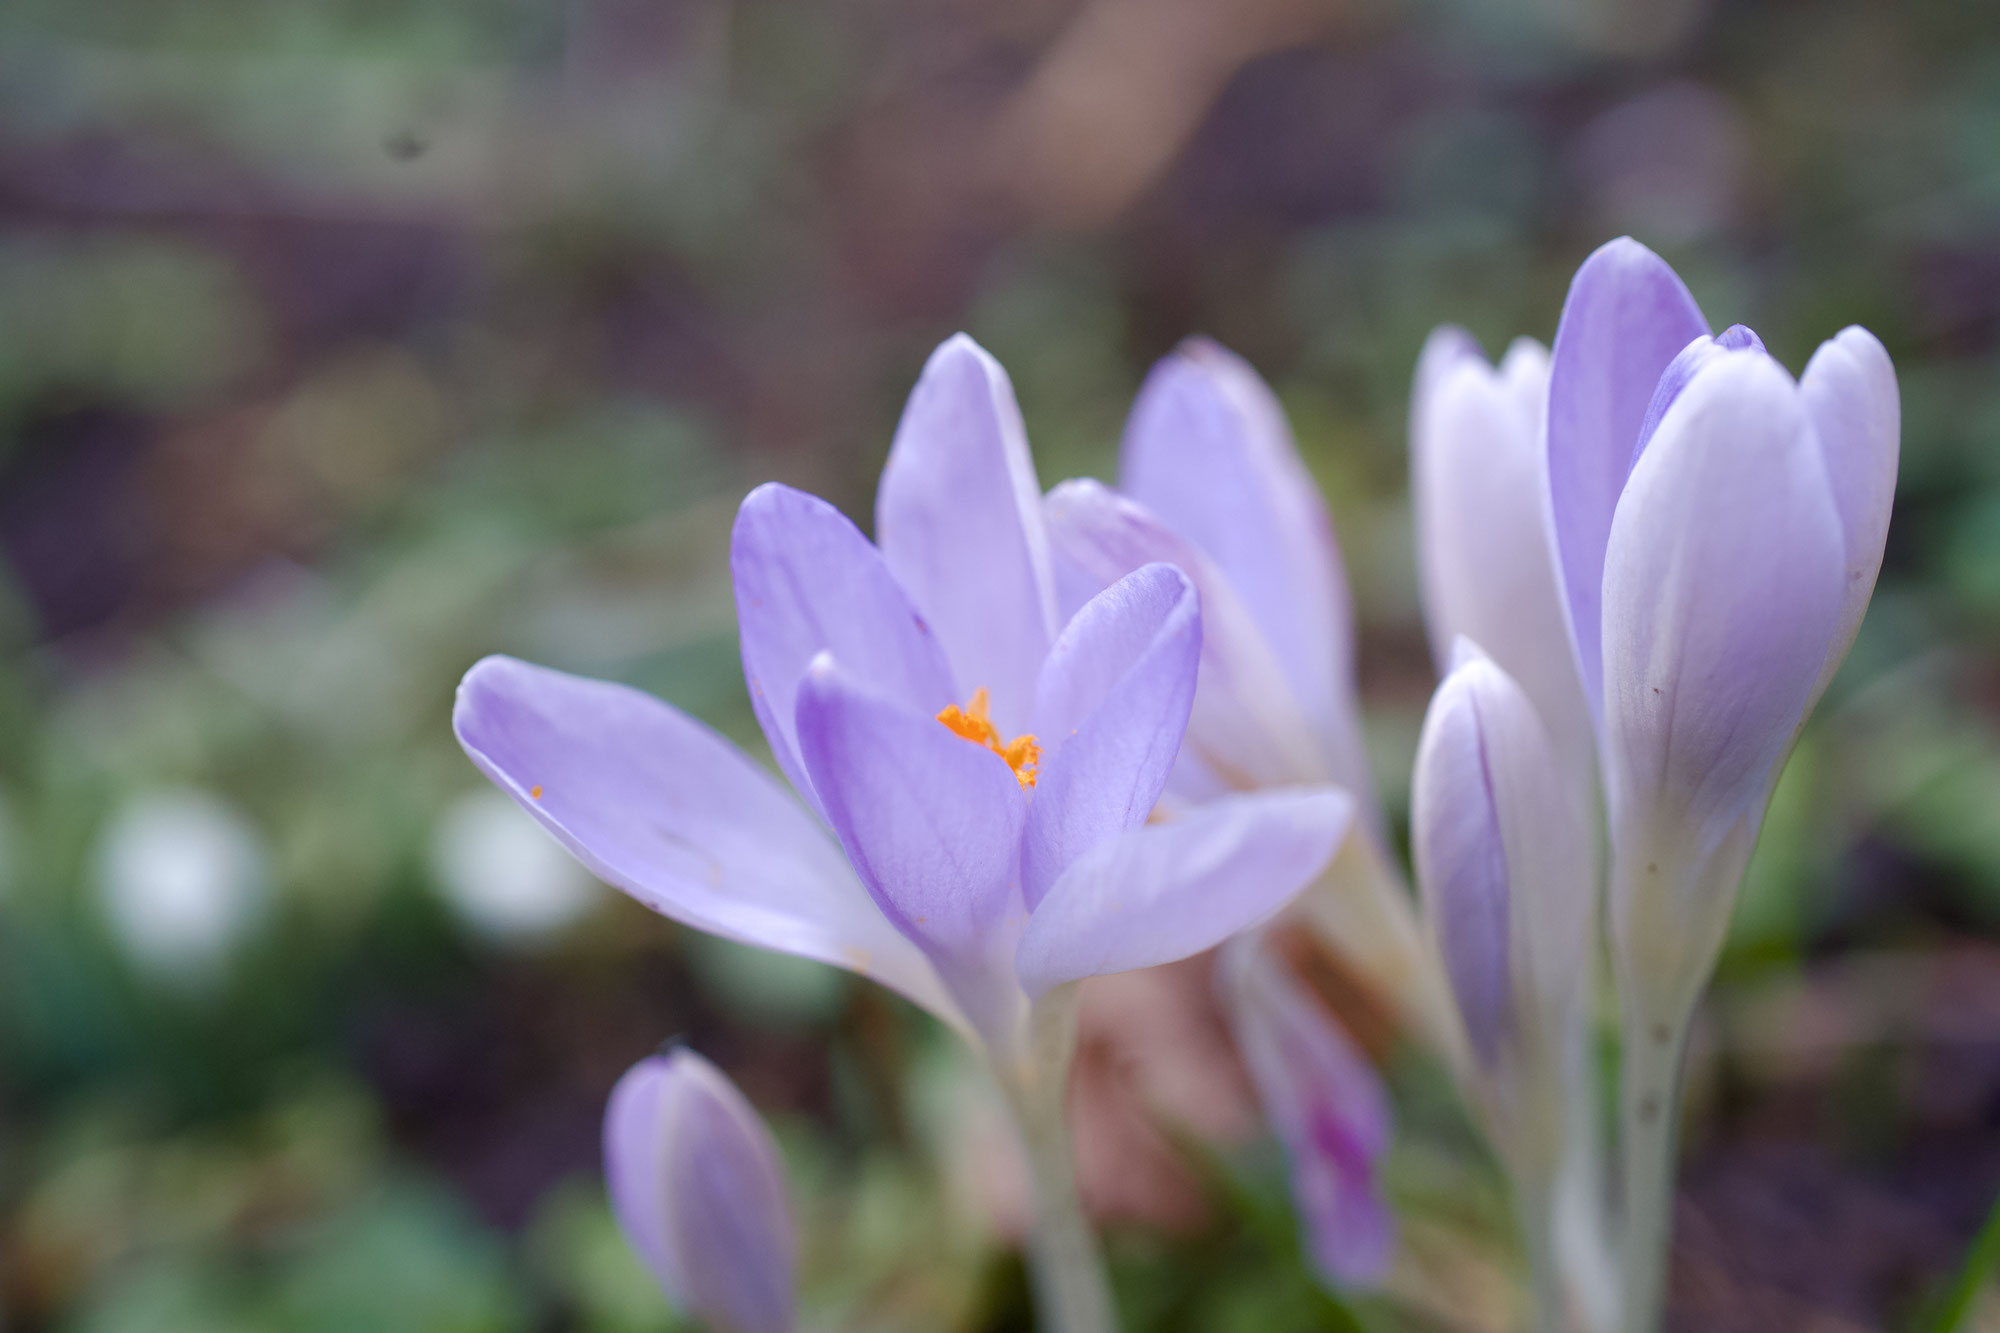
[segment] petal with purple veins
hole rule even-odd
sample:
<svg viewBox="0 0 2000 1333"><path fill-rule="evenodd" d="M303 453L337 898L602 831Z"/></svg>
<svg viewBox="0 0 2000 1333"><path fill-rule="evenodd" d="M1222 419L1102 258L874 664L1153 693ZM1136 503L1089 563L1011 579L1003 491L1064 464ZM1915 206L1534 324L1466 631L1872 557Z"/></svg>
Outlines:
<svg viewBox="0 0 2000 1333"><path fill-rule="evenodd" d="M1195 693L1201 634L1196 594L1187 577L1170 565L1152 564L1130 574L1089 602L1058 638L1039 680L1034 723L1042 744L1041 769L1027 818L1022 853L1022 883L1030 912L1065 868L1090 847L1147 821L1174 765Z"/></svg>
<svg viewBox="0 0 2000 1333"><path fill-rule="evenodd" d="M818 804L798 755L794 713L798 687L815 655L831 651L869 689L932 713L954 700L957 694L940 645L876 550L846 517L822 499L772 482L755 489L742 504L733 530L730 555L745 676L755 712L778 762L807 800Z"/></svg>
<svg viewBox="0 0 2000 1333"><path fill-rule="evenodd" d="M1034 470L1018 408L1006 373L990 355L961 333L934 351L909 399L880 480L875 534L886 562L942 643L961 691L988 688L994 721L1011 735L1026 730L1036 675L1056 631L1053 576Z"/></svg>
<svg viewBox="0 0 2000 1333"><path fill-rule="evenodd" d="M453 719L459 741L476 765L599 877L673 920L733 940L830 963L877 979L953 1023L963 1023L926 958L877 909L822 828L766 773L700 723L641 691L496 656L475 664L460 686Z"/></svg>
<svg viewBox="0 0 2000 1333"><path fill-rule="evenodd" d="M883 914L928 954L946 985L984 1032L1000 1017L1012 990L1004 981L1006 950L1026 917L1018 880L1020 838L1027 802L1015 773L1000 755L953 732L937 720L865 691L826 655L812 666L799 693L798 726L803 760L852 864Z"/></svg>
<svg viewBox="0 0 2000 1333"><path fill-rule="evenodd" d="M1601 246L1580 266L1568 293L1552 349L1546 440L1549 490L1558 565L1585 694L1596 716L1602 716L1601 602L1607 541L1645 417L1663 372L1688 343L1709 332L1708 324L1677 274L1654 253L1628 237Z"/></svg>
<svg viewBox="0 0 2000 1333"><path fill-rule="evenodd" d="M1015 971L1031 997L1089 976L1135 970L1192 956L1271 918L1322 871L1351 824L1352 803L1343 792L1323 787L1282 789L1219 798L1167 823L1143 826L1097 845L1068 867L1032 914L1015 955Z"/></svg>

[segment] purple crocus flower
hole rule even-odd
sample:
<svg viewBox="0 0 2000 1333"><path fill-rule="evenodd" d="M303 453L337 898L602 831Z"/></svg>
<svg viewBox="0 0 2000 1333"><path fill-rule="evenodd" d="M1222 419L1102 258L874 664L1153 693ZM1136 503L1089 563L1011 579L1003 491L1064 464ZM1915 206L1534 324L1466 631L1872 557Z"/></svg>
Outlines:
<svg viewBox="0 0 2000 1333"><path fill-rule="evenodd" d="M1210 342L1192 339L1153 368L1135 403L1122 440L1119 493L1091 480L1066 482L1049 492L1046 511L1059 565L1087 587L1103 586L1152 560L1168 561L1184 571L1199 592L1204 626L1199 677L1187 738L1167 790L1170 799L1190 809L1223 795L1300 783L1336 783L1352 794L1362 812L1360 836L1347 839L1325 877L1301 899L1301 910L1349 963L1395 1001L1417 1030L1448 1054L1458 1045L1455 1022L1398 873L1381 837L1381 821L1362 739L1356 694L1351 599L1326 505L1300 458L1276 396L1244 361Z"/></svg>
<svg viewBox="0 0 2000 1333"><path fill-rule="evenodd" d="M1610 914L1624 1035L1621 1087L1623 1190L1622 1327L1641 1331L1657 1324L1670 1222L1679 1072L1690 1014L1712 971L1774 784L1795 737L1855 636L1880 567L1898 462L1900 415L1895 371L1878 340L1850 327L1820 348L1797 381L1740 325L1716 336L1671 268L1629 238L1595 251L1573 281L1553 346L1546 431L1551 537L1581 679L1597 733L1611 847Z"/></svg>
<svg viewBox="0 0 2000 1333"><path fill-rule="evenodd" d="M876 546L826 502L779 485L762 486L743 502L730 550L746 679L767 741L810 815L743 756L674 708L636 691L495 657L474 666L461 687L454 725L470 757L598 875L664 914L706 931L865 972L982 1039L996 1062L1024 1060L1030 1001L1086 976L1150 966L1202 951L1275 913L1320 871L1347 826L1350 799L1322 784L1236 796L1148 824L1181 747L1204 639L1194 587L1171 565L1143 561L1061 621L1037 482L1008 379L994 359L961 335L931 356L899 425L878 493Z"/></svg>
<svg viewBox="0 0 2000 1333"><path fill-rule="evenodd" d="M1553 538L1581 680L1598 730L1613 847L1612 916L1627 1005L1677 1026L1707 978L1778 771L1805 717L1853 640L1880 565L1897 465L1900 417L1895 372L1878 340L1852 326L1822 346L1796 382L1746 328L1715 336L1671 268L1627 238L1595 251L1575 276L1553 347L1546 437Z"/></svg>
<svg viewBox="0 0 2000 1333"><path fill-rule="evenodd" d="M677 1307L717 1333L791 1333L796 1328L794 1293L796 1241L776 1146L763 1122L731 1081L701 1055L682 1049L638 1062L615 1085L606 1110L603 1147L608 1188L621 1229Z"/></svg>
<svg viewBox="0 0 2000 1333"><path fill-rule="evenodd" d="M1386 1277L1397 1247L1395 1222L1381 1191L1377 1168L1392 1139L1393 1125L1388 1098L1377 1074L1323 1005L1292 978L1282 962L1261 949L1255 936L1246 936L1227 945L1218 957L1217 983L1239 1050L1289 1162L1294 1205L1302 1226L1308 1257L1321 1275L1335 1287L1368 1287Z"/></svg>
<svg viewBox="0 0 2000 1333"><path fill-rule="evenodd" d="M1548 734L1524 689L1469 641L1458 641L1457 663L1433 695L1419 742L1412 783L1411 838L1418 883L1480 1071L1496 1102L1514 1102L1533 1079L1530 1067L1553 1056L1582 1032L1594 921L1594 877L1580 811L1560 772ZM1540 1108L1501 1106L1501 1114L1538 1113Z"/></svg>

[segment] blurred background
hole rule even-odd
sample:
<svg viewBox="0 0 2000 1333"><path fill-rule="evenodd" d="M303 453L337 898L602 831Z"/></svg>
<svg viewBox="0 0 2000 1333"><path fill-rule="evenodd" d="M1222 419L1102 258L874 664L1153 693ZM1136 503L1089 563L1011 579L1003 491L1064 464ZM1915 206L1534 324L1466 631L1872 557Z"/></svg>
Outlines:
<svg viewBox="0 0 2000 1333"><path fill-rule="evenodd" d="M116 1331L671 1329L672 1317L610 1223L597 1170L598 1114L615 1075L666 1038L683 1035L734 1075L779 1129L806 1229L805 1296L822 1329L1026 1329L1004 1153L946 1034L876 988L680 931L591 881L478 779L449 736L453 684L489 650L640 684L758 746L741 683L724 554L735 502L770 477L825 493L864 522L900 402L931 346L962 327L1010 367L1045 481L1110 472L1123 413L1149 362L1195 331L1243 352L1275 383L1335 513L1360 606L1363 686L1383 791L1398 811L1431 674L1415 599L1403 429L1410 372L1425 332L1455 320L1497 351L1518 332L1549 338L1573 267L1601 240L1629 231L1675 261L1716 323L1749 322L1793 369L1846 322L1875 329L1899 364L1906 408L1902 476L1883 580L1859 643L1793 761L1754 867L1696 1055L1674 1295L1677 1329L1903 1329L1986 1214L2000 1167L2000 5L1927 0L7 0L0 17L0 1297L13 1329ZM1402 1291L1344 1303L1317 1293L1297 1258L1276 1158L1253 1140L1227 1058L1201 1042L1200 988L1110 989L1084 1061L1106 1158L1095 1187L1133 1329L1491 1328L1504 1308L1505 1205L1438 1081L1375 1041L1406 1108L1390 1184L1411 1220Z"/></svg>

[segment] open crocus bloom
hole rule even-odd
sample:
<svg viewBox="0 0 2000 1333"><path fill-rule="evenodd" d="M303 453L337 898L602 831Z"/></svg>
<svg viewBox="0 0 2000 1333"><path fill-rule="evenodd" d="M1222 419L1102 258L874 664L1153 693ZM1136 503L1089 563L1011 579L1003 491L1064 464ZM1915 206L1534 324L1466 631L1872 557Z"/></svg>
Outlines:
<svg viewBox="0 0 2000 1333"><path fill-rule="evenodd" d="M1150 561L1168 561L1184 571L1200 593L1204 630L1197 690L1186 742L1167 790L1170 800L1192 810L1223 794L1305 783L1335 783L1355 795L1363 834L1347 840L1326 876L1301 905L1347 962L1395 1001L1419 1031L1448 1053L1456 1045L1455 1022L1385 844L1358 720L1350 597L1329 514L1298 453L1275 395L1244 361L1212 343L1194 339L1155 366L1127 422L1120 463L1120 493L1090 481L1068 481L1050 491L1046 508L1058 558L1090 587L1103 586Z"/></svg>
<svg viewBox="0 0 2000 1333"><path fill-rule="evenodd" d="M1552 536L1579 673L1599 737L1613 851L1611 911L1627 1009L1676 1026L1706 980L1777 775L1799 729L1854 637L1879 572L1897 466L1900 415L1894 367L1873 335L1851 326L1821 347L1797 381L1740 325L1716 337L1673 270L1644 247L1624 238L1595 251L1575 276L1552 350L1546 439Z"/></svg>
<svg viewBox="0 0 2000 1333"><path fill-rule="evenodd" d="M797 1244L776 1145L764 1123L731 1081L711 1063L692 1051L681 1049L641 1061L622 1076L611 1094L604 1123L603 1148L607 1186L621 1229L676 1307L720 1333L790 1333L796 1326L793 1284Z"/></svg>
<svg viewBox="0 0 2000 1333"><path fill-rule="evenodd" d="M711 933L840 965L876 978L982 1039L996 1059L1020 1055L1030 1000L1085 976L1142 968L1202 951L1277 911L1321 870L1347 827L1349 800L1329 787L1301 785L1209 803L1179 819L1147 823L1181 746L1202 650L1201 616L1190 580L1169 564L1141 562L1060 624L1037 484L1007 377L990 356L961 335L934 353L908 403L879 486L876 546L826 502L779 485L762 486L744 501L730 550L746 679L768 743L810 814L745 757L676 709L636 691L495 657L476 665L462 684L454 724L468 755L598 875L664 914Z"/></svg>

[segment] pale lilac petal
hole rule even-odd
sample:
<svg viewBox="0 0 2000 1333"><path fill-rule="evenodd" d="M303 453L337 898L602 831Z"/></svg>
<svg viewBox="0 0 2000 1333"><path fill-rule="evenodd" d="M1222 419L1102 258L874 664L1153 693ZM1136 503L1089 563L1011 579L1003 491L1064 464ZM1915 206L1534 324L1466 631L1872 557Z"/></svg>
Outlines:
<svg viewBox="0 0 2000 1333"><path fill-rule="evenodd" d="M1679 352L1660 377L1646 411L1632 453L1632 464L1636 462L1655 433L1665 413L1698 371L1720 356L1737 351L1754 351L1761 354L1769 354L1758 335L1746 326L1738 324L1711 338L1705 335L1697 338Z"/></svg>
<svg viewBox="0 0 2000 1333"><path fill-rule="evenodd" d="M1442 382L1462 361L1470 360L1485 365L1486 358L1479 343L1469 332L1455 325L1440 325L1429 334L1418 356L1413 378L1411 433L1416 436L1418 419Z"/></svg>
<svg viewBox="0 0 2000 1333"><path fill-rule="evenodd" d="M1604 578L1606 777L1614 814L1645 808L1688 822L1691 837L1716 838L1763 799L1776 765L1791 742L1840 621L1845 556L1838 513L1801 393L1781 367L1761 354L1743 352L1718 358L1696 376L1672 406L1635 470L1613 524Z"/></svg>
<svg viewBox="0 0 2000 1333"><path fill-rule="evenodd" d="M1631 238L1619 238L1598 249L1582 264L1569 290L1552 350L1546 441L1555 545L1582 682L1594 714L1602 714L1601 608L1606 545L1642 423L1663 371L1692 340L1709 332L1707 322L1672 268Z"/></svg>
<svg viewBox="0 0 2000 1333"><path fill-rule="evenodd" d="M1396 1248L1396 1224L1379 1187L1378 1166L1391 1141L1393 1125L1388 1097L1378 1075L1324 1007L1284 972L1281 963L1245 936L1222 949L1217 972L1218 989L1239 1048L1273 1130L1286 1151L1294 1200L1309 1257L1324 1279L1336 1287L1370 1287L1388 1274Z"/></svg>
<svg viewBox="0 0 2000 1333"><path fill-rule="evenodd" d="M1040 678L1035 719L1043 750L1039 778L1028 813L1022 847L1022 882L1026 904L1031 913L1063 870L1094 845L1146 822L1173 768L1195 693L1201 636L1197 598L1191 582L1175 567L1156 564L1142 567L1089 602L1058 638Z"/></svg>
<svg viewBox="0 0 2000 1333"><path fill-rule="evenodd" d="M1065 982L1152 966L1192 956L1272 917L1313 881L1328 862L1351 822L1352 801L1333 788L1296 788L1222 797L1170 822L1144 826L1099 844L1074 862L1050 889L1029 920L1015 956L1016 973L1030 996L1039 996Z"/></svg>
<svg viewBox="0 0 2000 1333"><path fill-rule="evenodd" d="M1412 856L1427 918L1436 937L1451 988L1475 1054L1486 1065L1496 1060L1513 1024L1514 1004L1509 955L1510 882L1494 787L1478 717L1477 702L1462 675L1470 666L1462 666L1449 675L1435 694L1426 717L1413 771L1411 821Z"/></svg>
<svg viewBox="0 0 2000 1333"><path fill-rule="evenodd" d="M874 548L845 515L820 498L772 482L756 489L743 501L733 530L730 555L745 677L754 709L777 760L800 793L818 805L798 755L795 719L796 691L810 663L819 652L832 651L847 671L873 691L933 714L958 697L940 645Z"/></svg>
<svg viewBox="0 0 2000 1333"><path fill-rule="evenodd" d="M1531 425L1538 451L1546 419L1550 357L1548 349L1534 338L1518 337L1509 346L1498 367L1499 377L1515 401L1517 409Z"/></svg>
<svg viewBox="0 0 2000 1333"><path fill-rule="evenodd" d="M908 401L881 478L877 501L877 538L886 562L943 644L960 690L989 689L994 722L1011 735L1026 730L1036 676L1056 629L1053 581L1035 474L1018 408L1006 373L992 357L961 333L944 343L931 357Z"/></svg>
<svg viewBox="0 0 2000 1333"><path fill-rule="evenodd" d="M1819 348L1799 381L1807 413L1812 420L1842 523L1845 557L1842 622L1817 687L1822 690L1857 633L1879 573L1894 494L1900 451L1900 399L1894 367L1881 343L1865 329L1850 326Z"/></svg>
<svg viewBox="0 0 2000 1333"><path fill-rule="evenodd" d="M1595 763L1595 731L1577 671L1548 534L1544 464L1539 432L1547 363L1538 346L1523 340L1497 373L1477 357L1460 359L1447 374L1429 376L1429 397L1413 406L1412 485L1425 616L1436 662L1446 670L1452 643L1461 635L1476 641L1524 686L1545 718L1579 790L1588 790Z"/></svg>
<svg viewBox="0 0 2000 1333"><path fill-rule="evenodd" d="M993 976L1004 964L1004 947L1025 917L1018 880L1019 844L1027 801L1013 771L999 755L950 731L941 722L864 691L828 657L817 658L799 692L798 723L802 756L832 824L870 896L900 931L920 945L977 1026L994 1017L999 998Z"/></svg>
<svg viewBox="0 0 2000 1333"><path fill-rule="evenodd" d="M1201 605L1202 639L1197 693L1182 753L1182 768L1197 767L1223 789L1247 790L1261 787L1325 781L1362 782L1352 790L1372 793L1365 774L1331 773L1311 734L1310 726L1274 653L1225 576L1204 552L1172 531L1147 509L1092 480L1062 482L1045 499L1050 533L1063 558L1107 585L1148 563L1161 562L1177 566L1195 586Z"/></svg>
<svg viewBox="0 0 2000 1333"><path fill-rule="evenodd" d="M689 1050L643 1060L624 1075L613 1090L605 1120L604 1149L607 1185L615 1213L629 1241L651 1267L675 1305L701 1321L737 1333L791 1333L796 1326L793 1288L797 1244L776 1146L758 1114L717 1068Z"/></svg>
<svg viewBox="0 0 2000 1333"><path fill-rule="evenodd" d="M461 744L477 766L599 877L676 922L734 940L815 959L870 976L954 1023L962 1021L925 957L876 908L821 827L773 779L706 727L642 691L495 656L474 665L459 688L453 723Z"/></svg>
<svg viewBox="0 0 2000 1333"><path fill-rule="evenodd" d="M1583 815L1529 696L1499 666L1462 640L1458 663L1433 697L1419 744L1412 786L1411 839L1420 892L1475 1052L1490 1066L1504 1045L1550 1051L1580 1035L1594 937L1594 877Z"/></svg>
<svg viewBox="0 0 2000 1333"><path fill-rule="evenodd" d="M1213 559L1270 645L1316 732L1331 751L1356 746L1352 604L1330 517L1320 492L1301 460L1276 395L1246 362L1212 342L1195 338L1155 366L1139 394L1124 433L1119 472L1119 487Z"/></svg>
<svg viewBox="0 0 2000 1333"><path fill-rule="evenodd" d="M667 1057L651 1057L631 1067L614 1086L606 1106L602 1145L605 1179L612 1210L629 1244L651 1271L676 1309L685 1309L688 1284L678 1255L666 1243L665 1190L668 1141L663 1131L663 1104L668 1094L671 1064Z"/></svg>

